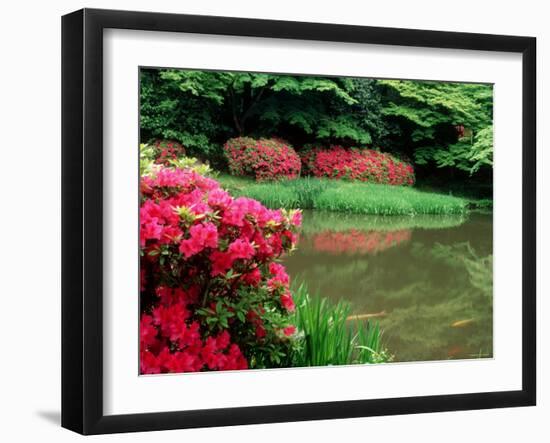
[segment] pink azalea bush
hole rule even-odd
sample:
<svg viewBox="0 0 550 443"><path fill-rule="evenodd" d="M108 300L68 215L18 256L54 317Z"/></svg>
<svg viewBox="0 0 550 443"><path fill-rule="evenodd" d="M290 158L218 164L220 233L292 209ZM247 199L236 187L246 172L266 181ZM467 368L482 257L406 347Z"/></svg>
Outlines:
<svg viewBox="0 0 550 443"><path fill-rule="evenodd" d="M144 374L222 370L285 366L294 344L295 327L289 321L294 304L289 288L289 276L277 259L295 246L297 229L301 222L301 213L297 211L269 210L253 199L231 197L216 181L192 171L160 166L142 177L140 216L140 312L140 371Z"/></svg>
<svg viewBox="0 0 550 443"><path fill-rule="evenodd" d="M282 140L276 139L255 139L248 137L241 137L228 140L224 146L224 152L228 162L229 169L231 174L239 176L249 176L253 177L258 181L264 181L297 178L300 173L301 165L300 158L291 145Z"/></svg>
<svg viewBox="0 0 550 443"><path fill-rule="evenodd" d="M413 166L397 159L389 154L369 149L347 148L340 146L331 146L329 149L316 147L304 151L300 153L303 174L334 179L341 179L356 180L365 182L395 185L414 185L415 177Z"/></svg>
<svg viewBox="0 0 550 443"><path fill-rule="evenodd" d="M181 157L185 156L185 148L179 142L172 140L157 140L152 144L154 152L155 163L162 164L169 167L171 160L175 160Z"/></svg>

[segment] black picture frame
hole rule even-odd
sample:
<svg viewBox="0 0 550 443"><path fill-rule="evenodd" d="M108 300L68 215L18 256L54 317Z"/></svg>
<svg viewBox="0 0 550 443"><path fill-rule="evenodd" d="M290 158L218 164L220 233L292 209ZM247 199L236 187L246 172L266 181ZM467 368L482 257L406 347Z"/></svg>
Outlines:
<svg viewBox="0 0 550 443"><path fill-rule="evenodd" d="M312 420L536 405L536 131L536 38L387 28L158 13L83 9L64 16L62 20L62 426L83 434L92 434ZM522 121L523 244L522 259L522 389L516 391L476 393L300 404L275 405L106 416L103 412L102 270L103 262L103 150L102 146L103 128L103 30L108 28L325 41L508 52L522 54L523 76Z"/></svg>

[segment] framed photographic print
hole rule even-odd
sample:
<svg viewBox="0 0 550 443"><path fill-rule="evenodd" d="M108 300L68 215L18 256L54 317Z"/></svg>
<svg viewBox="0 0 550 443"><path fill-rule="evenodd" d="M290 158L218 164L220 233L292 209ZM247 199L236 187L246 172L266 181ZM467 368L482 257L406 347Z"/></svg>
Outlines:
<svg viewBox="0 0 550 443"><path fill-rule="evenodd" d="M62 426L84 434L92 434L535 405L536 398L535 187L535 38L217 17L84 9L64 16L62 22L62 254Z"/></svg>

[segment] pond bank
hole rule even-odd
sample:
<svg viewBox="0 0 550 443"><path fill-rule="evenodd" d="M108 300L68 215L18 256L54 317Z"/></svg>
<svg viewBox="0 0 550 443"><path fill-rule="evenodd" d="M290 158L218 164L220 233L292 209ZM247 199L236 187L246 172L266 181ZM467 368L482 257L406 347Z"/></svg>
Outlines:
<svg viewBox="0 0 550 443"><path fill-rule="evenodd" d="M471 204L469 200L449 195L420 191L412 187L383 185L358 182L351 182L311 178L306 177L288 181L259 183L247 178L230 176L225 174L220 174L216 179L235 196L244 196L256 199L271 208L287 208L314 209L335 212L343 212L356 214L404 216L433 214L442 215L456 215L465 214Z"/></svg>

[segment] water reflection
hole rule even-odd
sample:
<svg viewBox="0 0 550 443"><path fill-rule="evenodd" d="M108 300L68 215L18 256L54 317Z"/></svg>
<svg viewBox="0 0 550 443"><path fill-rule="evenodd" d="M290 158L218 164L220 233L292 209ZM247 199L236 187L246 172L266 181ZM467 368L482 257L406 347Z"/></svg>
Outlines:
<svg viewBox="0 0 550 443"><path fill-rule="evenodd" d="M331 254L363 255L368 254L372 255L409 240L411 239L411 230L402 230L385 232L373 231L364 231L352 229L341 232L337 232L330 230L325 230L305 237L304 242L309 240L312 244L306 247L311 247L317 252L325 252Z"/></svg>
<svg viewBox="0 0 550 443"><path fill-rule="evenodd" d="M384 330L386 343L397 361L410 361L486 357L492 357L492 216L487 214L471 214L467 220L461 216L445 217L385 217L351 216L310 211L304 213L304 224L297 251L285 260L289 272L294 279L306 282L312 291L334 299L344 298L352 302L353 314L361 316L379 314L376 318Z"/></svg>

